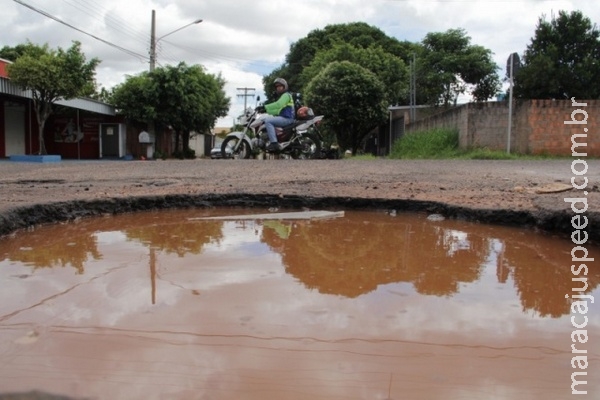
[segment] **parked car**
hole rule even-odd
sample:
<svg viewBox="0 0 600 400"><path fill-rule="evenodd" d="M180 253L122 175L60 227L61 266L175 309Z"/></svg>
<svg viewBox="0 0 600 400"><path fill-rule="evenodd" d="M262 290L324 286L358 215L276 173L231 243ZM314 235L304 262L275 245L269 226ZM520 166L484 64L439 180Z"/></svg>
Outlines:
<svg viewBox="0 0 600 400"><path fill-rule="evenodd" d="M218 159L222 158L221 146L223 141L222 139L217 139L214 146L211 150L210 155L211 159Z"/></svg>

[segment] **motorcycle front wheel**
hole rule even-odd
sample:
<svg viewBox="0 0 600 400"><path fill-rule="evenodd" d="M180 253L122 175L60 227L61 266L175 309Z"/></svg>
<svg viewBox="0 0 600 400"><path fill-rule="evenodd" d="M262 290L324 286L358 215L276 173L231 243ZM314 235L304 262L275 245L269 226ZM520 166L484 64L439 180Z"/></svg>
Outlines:
<svg viewBox="0 0 600 400"><path fill-rule="evenodd" d="M225 138L222 144L221 149L222 158L227 159L246 159L250 158L251 152L250 147L246 141L242 141L236 151L234 151L235 147L241 139L233 136Z"/></svg>
<svg viewBox="0 0 600 400"><path fill-rule="evenodd" d="M291 153L292 158L297 159L315 159L320 157L321 151L321 141L313 134L309 133L305 133L298 139L299 147L294 149Z"/></svg>

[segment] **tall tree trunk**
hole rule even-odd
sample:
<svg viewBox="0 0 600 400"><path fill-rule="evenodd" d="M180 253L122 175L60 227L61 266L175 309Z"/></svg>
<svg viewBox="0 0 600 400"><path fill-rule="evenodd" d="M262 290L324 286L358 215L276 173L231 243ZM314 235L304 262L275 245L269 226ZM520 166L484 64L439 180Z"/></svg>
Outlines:
<svg viewBox="0 0 600 400"><path fill-rule="evenodd" d="M182 132L182 142L183 152L184 156L187 156L187 153L189 149L190 134L189 131L186 131Z"/></svg>
<svg viewBox="0 0 600 400"><path fill-rule="evenodd" d="M39 148L38 155L47 155L47 150L45 145L44 134L45 124L47 119L52 111L52 107L49 103L41 101L37 101L34 99L33 103L36 110L36 117L38 124L39 130L38 134Z"/></svg>
<svg viewBox="0 0 600 400"><path fill-rule="evenodd" d="M177 153L179 152L180 146L179 147L180 139L180 134L179 130L175 130L175 145L174 152Z"/></svg>

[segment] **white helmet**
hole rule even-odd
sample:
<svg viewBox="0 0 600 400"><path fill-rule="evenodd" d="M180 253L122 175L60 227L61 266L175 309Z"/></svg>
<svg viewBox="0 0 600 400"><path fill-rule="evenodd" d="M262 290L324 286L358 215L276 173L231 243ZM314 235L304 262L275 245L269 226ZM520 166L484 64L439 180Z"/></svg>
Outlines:
<svg viewBox="0 0 600 400"><path fill-rule="evenodd" d="M281 78L276 78L274 81L274 85L279 85L277 84L283 85L285 90L287 91L288 89L288 85L285 79Z"/></svg>

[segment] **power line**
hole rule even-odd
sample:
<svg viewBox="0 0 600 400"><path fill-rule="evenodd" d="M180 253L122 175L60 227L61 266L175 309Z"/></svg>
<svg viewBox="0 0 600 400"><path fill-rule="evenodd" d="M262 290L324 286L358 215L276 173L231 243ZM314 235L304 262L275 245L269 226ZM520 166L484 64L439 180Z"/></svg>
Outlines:
<svg viewBox="0 0 600 400"><path fill-rule="evenodd" d="M219 61L244 62L250 62L257 65L261 65L267 67L273 68L282 64L278 62L270 62L266 61L262 62L254 59L231 56L213 52L191 48L189 47L180 45L166 40L161 41L167 43L172 46L189 52L193 54L201 55L208 59Z"/></svg>
<svg viewBox="0 0 600 400"><path fill-rule="evenodd" d="M86 0L62 0L66 3L92 17L97 20L102 22L116 31L121 32L127 36L132 38L136 38L137 41L147 45L148 43L148 39L147 34L129 28L130 23L115 15L105 8L101 7L99 3L95 2L91 2ZM75 5L71 2L75 1Z"/></svg>
<svg viewBox="0 0 600 400"><path fill-rule="evenodd" d="M124 52L132 56L137 57L143 59L148 59L148 56L142 55L117 45L78 28L52 15L44 11L34 7L19 0L14 0L15 2L43 15L77 31L89 36L95 39L108 45Z"/></svg>
<svg viewBox="0 0 600 400"><path fill-rule="evenodd" d="M136 41L141 43L147 48L149 41L145 34L143 34L128 27L129 23L115 16L113 17L110 12L99 4L88 0L63 0L63 2L77 11L104 23L113 30ZM238 57L202 50L195 49L177 44L171 41L161 40L159 45L163 42L171 46L188 52L194 55L199 55L208 60L229 62L246 63L250 62L256 65L268 68L274 68L281 63L273 62L261 62L254 59ZM25 3L23 0L13 0L16 2L62 24L80 32L128 54L144 61L149 60L149 56L140 54L136 52L122 47L83 30L53 15L49 12ZM167 64L179 62L177 57L164 46L157 46L156 52ZM158 65L165 64L164 62Z"/></svg>
<svg viewBox="0 0 600 400"><path fill-rule="evenodd" d="M244 97L244 111L246 110L247 106L247 98L249 97L253 97L255 93L253 92L257 89L253 88L244 87L242 88L237 88L238 91L243 91L243 94L237 94L237 97ZM251 91L252 91L252 93L248 93Z"/></svg>

